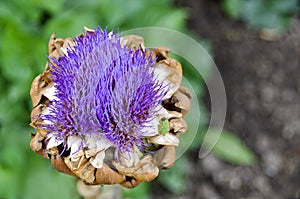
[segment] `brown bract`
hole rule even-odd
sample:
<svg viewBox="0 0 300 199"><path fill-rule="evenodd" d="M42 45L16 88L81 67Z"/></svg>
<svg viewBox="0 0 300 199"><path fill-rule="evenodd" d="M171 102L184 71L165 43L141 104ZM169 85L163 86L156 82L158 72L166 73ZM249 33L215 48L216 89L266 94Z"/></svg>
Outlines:
<svg viewBox="0 0 300 199"><path fill-rule="evenodd" d="M157 149L148 154L144 154L137 163L129 167L118 161L112 159L113 155L106 154L106 158L111 160L105 160L101 168L95 168L90 162L91 157L87 157L82 149L78 153L76 157L71 158L69 154L62 153L61 145L50 148L47 148L47 135L50 133L37 127L45 121L39 120L39 116L44 113L51 102L49 98L48 92L54 85L50 77L51 71L50 64L47 63L43 73L37 76L33 81L31 87L30 94L33 106L31 114L31 121L30 125L37 130L36 133L31 135L30 147L36 153L42 156L50 159L54 168L59 171L69 175L75 176L81 179L87 184L91 185L114 184L120 184L125 187L130 188L137 186L140 182L153 180L157 177L160 169L167 169L173 166L176 159L175 144L167 144L165 145L155 144ZM150 53L157 58L157 62L153 68L157 67L167 74L166 80L174 85L172 88L174 92L171 97L167 99L162 103L168 114L169 126L169 137L176 139L187 130L187 124L182 118L190 109L191 95L188 89L180 86L182 79L182 65L176 60L169 57L170 48L162 47L145 50L143 38L135 35L131 35L120 38L122 45L135 50L141 49L146 53ZM48 46L49 56L57 59L62 56L66 55L66 49L73 47L74 43L70 38L63 39L58 37L57 39L55 33L51 35ZM165 139L157 136L154 140ZM86 31L94 31L87 28Z"/></svg>

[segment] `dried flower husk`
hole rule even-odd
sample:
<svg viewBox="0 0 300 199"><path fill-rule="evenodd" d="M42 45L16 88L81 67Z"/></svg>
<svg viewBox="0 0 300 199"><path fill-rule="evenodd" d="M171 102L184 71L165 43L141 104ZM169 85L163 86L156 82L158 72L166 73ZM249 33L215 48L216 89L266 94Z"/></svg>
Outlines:
<svg viewBox="0 0 300 199"><path fill-rule="evenodd" d="M54 168L59 171L69 175L75 176L81 179L88 185L119 184L128 188L132 188L144 181L151 181L157 177L160 169L167 169L173 166L176 158L175 148L179 143L179 136L187 131L187 123L182 119L190 109L191 97L189 90L181 86L182 76L182 65L176 60L169 57L170 48L160 47L152 49L145 49L143 37L135 35L121 37L120 44L134 50L142 49L144 53L157 57L156 63L153 67L159 78L168 85L168 93L162 103L162 110L157 117L162 121L167 120L169 125L169 130L163 134L158 133L146 139L147 141L154 146L149 154L140 152L133 157L128 158L120 157L119 160L115 160L113 155L114 151L111 146L108 146L101 151L92 151L84 148L80 150L74 155L62 147L61 141L49 138L48 132L38 127L41 123L49 122L39 119L41 115L47 112L47 108L54 96L53 91L54 85L51 78L51 73L50 60L46 65L43 73L39 75L33 80L30 92L33 106L31 114L31 121L30 125L37 130L32 136L30 144L31 149L36 153L46 158L49 158ZM57 59L63 56L67 56L67 48L71 48L75 45L71 38L57 38L54 32L50 38L48 46L49 57L53 57ZM87 33L95 30L85 28ZM97 163L98 158L102 160L101 164ZM97 148L97 144L93 147Z"/></svg>

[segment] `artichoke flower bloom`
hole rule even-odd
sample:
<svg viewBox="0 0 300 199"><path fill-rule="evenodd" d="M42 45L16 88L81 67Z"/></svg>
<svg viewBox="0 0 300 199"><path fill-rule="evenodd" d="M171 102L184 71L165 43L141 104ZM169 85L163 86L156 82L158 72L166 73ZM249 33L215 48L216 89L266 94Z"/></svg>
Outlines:
<svg viewBox="0 0 300 199"><path fill-rule="evenodd" d="M33 151L51 160L53 167L59 171L80 178L87 184L118 184L130 188L137 186L141 181L151 181L157 177L160 169L166 169L171 167L175 160L175 148L179 143L179 136L187 130L187 123L181 118L186 115L190 107L191 95L188 89L180 86L182 78L182 71L180 63L174 59L168 57L169 49L163 47L152 49L145 49L142 37L133 35L123 37L100 28L94 29L85 29L84 33L74 38L56 38L55 33L51 36L48 47L49 53L49 60L46 64L44 72L36 77L33 81L30 93L33 105L31 116L31 126L36 129L36 133L32 134L31 147Z"/></svg>

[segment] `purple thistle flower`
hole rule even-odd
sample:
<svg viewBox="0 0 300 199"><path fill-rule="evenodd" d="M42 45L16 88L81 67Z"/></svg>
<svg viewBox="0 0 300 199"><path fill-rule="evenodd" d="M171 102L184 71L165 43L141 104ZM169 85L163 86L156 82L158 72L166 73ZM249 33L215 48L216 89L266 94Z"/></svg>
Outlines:
<svg viewBox="0 0 300 199"><path fill-rule="evenodd" d="M190 109L191 96L189 90L180 86L182 79L182 65L175 59L168 56L169 49L164 47L145 49L142 37L135 35L120 37L112 32L99 28L95 30L85 28L84 33L72 39L68 38L56 38L55 33L51 35L48 46L50 61L42 74L38 75L32 82L30 93L33 105L30 125L36 129L36 134L32 134L30 145L33 151L50 159L54 168L61 172L80 178L86 183L94 185L113 184L119 184L125 187L132 188L145 181L150 181L157 177L160 169L166 169L172 166L176 158L175 147L179 145L179 136L187 130L187 123L182 119Z"/></svg>
<svg viewBox="0 0 300 199"><path fill-rule="evenodd" d="M42 114L42 119L48 121L42 126L49 132L58 139L66 143L67 136L75 136L84 137L90 135L97 135L97 137L104 138L111 142L117 150L122 152L131 151L135 145L140 149L144 148L145 144L143 140L144 135L152 133L143 129L153 129L153 134L156 134L157 124L152 122L158 110L157 108L166 94L165 89L161 89L164 85L156 80L156 76L152 70L152 66L155 62L154 58L139 50L134 51L120 45L120 39L117 35L98 28L92 32L88 32L74 39L74 47L70 47L66 49L66 55L58 59L52 58L51 77L55 86L55 93L50 105L47 114Z"/></svg>

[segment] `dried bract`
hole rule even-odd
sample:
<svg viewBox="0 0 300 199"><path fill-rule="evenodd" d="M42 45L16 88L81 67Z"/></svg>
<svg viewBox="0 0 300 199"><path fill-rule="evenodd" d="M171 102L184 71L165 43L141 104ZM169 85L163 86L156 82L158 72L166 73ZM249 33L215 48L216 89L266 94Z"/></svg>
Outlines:
<svg viewBox="0 0 300 199"><path fill-rule="evenodd" d="M181 86L182 76L182 67L178 61L169 57L170 49L163 47L152 49L145 49L143 37L133 35L122 37L112 32L100 29L85 29L84 33L73 39L69 38L56 38L55 34L51 35L48 47L49 59L42 74L38 75L33 81L30 92L33 106L31 116L31 126L36 129L36 133L32 135L30 146L34 152L51 160L53 167L59 171L79 178L89 185L120 184L125 187L132 188L144 181L151 181L157 177L160 169L166 169L172 166L176 158L175 147L179 145L179 136L187 130L187 124L182 118L190 110L191 96L189 91Z"/></svg>

